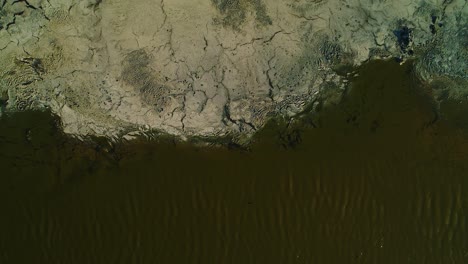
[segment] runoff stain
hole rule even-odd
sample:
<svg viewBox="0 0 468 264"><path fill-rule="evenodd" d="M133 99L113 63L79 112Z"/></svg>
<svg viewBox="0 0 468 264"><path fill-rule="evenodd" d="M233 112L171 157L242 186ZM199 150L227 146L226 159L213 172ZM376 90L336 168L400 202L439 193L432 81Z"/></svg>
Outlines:
<svg viewBox="0 0 468 264"><path fill-rule="evenodd" d="M327 104L325 98L317 114L305 114L296 122L285 125L272 121L255 139L249 150L232 150L204 147L167 141L111 144L95 140L84 143L63 136L56 127L57 120L44 113L21 113L2 119L0 123L0 209L0 263L341 263L468 263L467 207L468 203L468 141L464 130L451 125L434 111L434 106L424 89L413 76L410 64L399 65L392 62L372 62L358 69L358 75L336 105ZM457 120L462 115L455 111Z"/></svg>

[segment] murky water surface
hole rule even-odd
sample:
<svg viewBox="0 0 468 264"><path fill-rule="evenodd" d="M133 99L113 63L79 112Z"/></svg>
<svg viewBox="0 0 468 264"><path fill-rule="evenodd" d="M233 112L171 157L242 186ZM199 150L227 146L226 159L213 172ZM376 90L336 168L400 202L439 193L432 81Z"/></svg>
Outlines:
<svg viewBox="0 0 468 264"><path fill-rule="evenodd" d="M168 142L135 142L130 144L82 143L64 137L56 128L56 121L46 113L21 113L0 119L0 263L237 263L468 263L468 137L466 131L468 112L463 113L463 102L447 103L440 107L446 112L438 116L425 90L413 77L410 65L401 66L392 62L375 62L364 66L342 98L319 105L319 114L304 115L301 122L287 125L273 122L258 134L249 150L210 148Z"/></svg>

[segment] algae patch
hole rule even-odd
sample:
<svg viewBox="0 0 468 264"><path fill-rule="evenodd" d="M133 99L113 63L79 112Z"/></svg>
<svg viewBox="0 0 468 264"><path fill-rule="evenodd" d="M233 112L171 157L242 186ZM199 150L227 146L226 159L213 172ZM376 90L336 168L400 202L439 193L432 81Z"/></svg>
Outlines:
<svg viewBox="0 0 468 264"><path fill-rule="evenodd" d="M266 7L262 0L212 0L213 3L218 10L222 15L222 19L215 19L220 23L225 26L231 27L237 30L245 20L249 12L252 12L257 22L262 25L271 25L272 21L267 12Z"/></svg>
<svg viewBox="0 0 468 264"><path fill-rule="evenodd" d="M124 81L135 88L140 94L142 99L146 104L154 106L160 112L165 105L165 100L168 90L164 85L160 84L149 68L150 58L148 54L143 50L136 50L129 53L124 60L124 67L121 76Z"/></svg>

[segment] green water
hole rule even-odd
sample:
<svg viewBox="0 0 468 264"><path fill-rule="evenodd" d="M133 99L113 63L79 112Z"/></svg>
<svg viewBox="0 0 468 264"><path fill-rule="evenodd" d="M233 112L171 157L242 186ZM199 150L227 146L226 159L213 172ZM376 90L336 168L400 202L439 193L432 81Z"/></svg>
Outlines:
<svg viewBox="0 0 468 264"><path fill-rule="evenodd" d="M341 99L319 104L318 113L304 114L301 120L287 125L277 120L270 123L246 149L210 148L168 141L109 144L102 140L81 142L63 136L57 128L57 120L46 113L28 112L3 117L0 121L0 263L286 263L468 263L468 137L462 103L449 101L441 106L441 115L434 111L436 105L430 100L429 91L414 78L410 63L401 66L393 62L373 62L361 68L352 85Z"/></svg>

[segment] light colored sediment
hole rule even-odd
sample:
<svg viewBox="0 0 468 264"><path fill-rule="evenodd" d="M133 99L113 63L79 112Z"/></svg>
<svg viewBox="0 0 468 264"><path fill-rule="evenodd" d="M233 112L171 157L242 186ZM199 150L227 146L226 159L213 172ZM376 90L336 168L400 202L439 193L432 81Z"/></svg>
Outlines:
<svg viewBox="0 0 468 264"><path fill-rule="evenodd" d="M342 65L356 66L371 58L390 57L407 57L409 53L420 59L417 67L422 77L427 81L445 79L458 84L455 95L467 95L467 19L468 7L464 0L422 0L418 1L402 0L314 0L89 0L0 0L0 87L1 97L8 111L49 108L61 117L65 132L77 135L121 136L127 133L154 129L181 136L217 136L231 134L250 135L263 126L271 115L279 114L291 116L299 112L324 89L343 87L343 80L333 70ZM409 42L403 40L409 31Z"/></svg>

